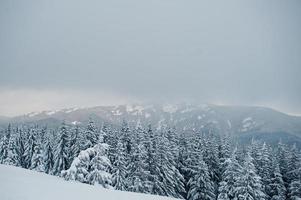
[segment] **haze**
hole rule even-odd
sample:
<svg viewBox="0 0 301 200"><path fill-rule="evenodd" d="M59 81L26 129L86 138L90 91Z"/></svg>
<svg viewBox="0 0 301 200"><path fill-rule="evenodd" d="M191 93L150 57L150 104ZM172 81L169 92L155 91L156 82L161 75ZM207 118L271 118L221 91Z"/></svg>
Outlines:
<svg viewBox="0 0 301 200"><path fill-rule="evenodd" d="M66 107L121 104L131 102L170 102L191 101L195 102L237 105L258 105L270 107L292 114L301 114L301 1L296 0L284 1L277 0L215 1L150 0L82 1L60 0L46 1L12 1L0 1L0 115L12 116L38 110L55 109Z"/></svg>

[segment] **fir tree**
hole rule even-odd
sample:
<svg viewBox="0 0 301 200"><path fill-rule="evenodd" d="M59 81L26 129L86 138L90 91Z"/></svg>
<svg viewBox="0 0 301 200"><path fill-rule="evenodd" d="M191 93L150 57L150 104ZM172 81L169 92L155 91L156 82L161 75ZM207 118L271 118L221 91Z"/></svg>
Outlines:
<svg viewBox="0 0 301 200"><path fill-rule="evenodd" d="M234 194L235 192L234 200L242 200L240 199L247 200L263 200L265 199L265 195L263 191L262 183L261 182L261 178L257 175L255 166L253 165L254 160L251 156L250 153L247 153L244 163L242 173L240 177L238 177L238 179L235 185L235 189Z"/></svg>
<svg viewBox="0 0 301 200"><path fill-rule="evenodd" d="M235 149L232 154L231 157L226 159L223 166L225 167L224 171L221 177L223 179L222 180L219 185L219 191L218 200L231 199L233 199L235 195L236 187L236 183L238 180L238 179L242 174L242 167L237 160L237 156L236 154L237 150Z"/></svg>
<svg viewBox="0 0 301 200"><path fill-rule="evenodd" d="M210 177L209 170L207 164L203 161L202 154L198 149L197 151L197 147L193 147L194 151L190 159L190 177L191 177L188 182L188 187L189 187L187 199L190 200L211 200L215 199L214 187L214 183L212 181Z"/></svg>
<svg viewBox="0 0 301 200"><path fill-rule="evenodd" d="M54 161L53 150L51 146L51 144L49 140L49 138L46 142L46 144L44 149L45 149L43 153L43 157L44 169L45 173L49 174L52 173L53 168L54 164Z"/></svg>
<svg viewBox="0 0 301 200"><path fill-rule="evenodd" d="M9 124L7 129L4 134L5 135L1 138L0 145L0 163L4 163L5 159L6 160L8 156L9 143L11 134L11 125Z"/></svg>
<svg viewBox="0 0 301 200"><path fill-rule="evenodd" d="M41 149L39 145L35 146L34 152L32 158L30 169L33 170L41 172L44 172L44 170L43 155Z"/></svg>
<svg viewBox="0 0 301 200"><path fill-rule="evenodd" d="M286 195L286 190L282 176L281 172L280 171L279 165L276 159L274 159L272 167L273 167L273 172L271 178L270 182L269 180L268 193L269 197L270 195L271 200L281 200L285 199Z"/></svg>
<svg viewBox="0 0 301 200"><path fill-rule="evenodd" d="M84 149L91 148L89 147L94 147L97 143L99 139L99 134L96 127L95 126L95 125L91 118L88 124L87 128L84 134L85 136L85 140Z"/></svg>
<svg viewBox="0 0 301 200"><path fill-rule="evenodd" d="M55 153L54 157L54 161L53 174L56 175L60 175L60 174L62 170L66 170L69 165L68 162L69 161L68 154L69 146L68 148L69 140L67 128L65 124L65 122L63 122L61 126L59 134L59 138Z"/></svg>
<svg viewBox="0 0 301 200"><path fill-rule="evenodd" d="M112 184L115 189L125 191L127 188L126 176L127 172L126 169L125 154L124 150L123 145L120 140L118 142L116 150L116 157L114 160L114 162L112 168L113 168L112 173Z"/></svg>

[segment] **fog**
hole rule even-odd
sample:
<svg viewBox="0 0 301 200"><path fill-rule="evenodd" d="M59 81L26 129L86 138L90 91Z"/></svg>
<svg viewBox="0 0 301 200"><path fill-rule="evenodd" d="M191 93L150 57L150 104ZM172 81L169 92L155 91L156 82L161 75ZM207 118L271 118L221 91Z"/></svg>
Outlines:
<svg viewBox="0 0 301 200"><path fill-rule="evenodd" d="M270 107L292 114L301 114L301 12L301 2L297 0L285 1L276 0L220 1L143 0L89 1L38 1L31 0L27 1L0 1L0 115L11 116L37 110L56 109L65 107L105 105L139 102L179 102L186 101L232 105L258 105Z"/></svg>

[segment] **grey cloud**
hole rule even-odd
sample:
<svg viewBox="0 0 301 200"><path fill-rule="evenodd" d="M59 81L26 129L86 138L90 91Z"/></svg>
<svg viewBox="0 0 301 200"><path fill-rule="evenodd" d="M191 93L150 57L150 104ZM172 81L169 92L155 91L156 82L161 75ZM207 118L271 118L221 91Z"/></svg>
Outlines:
<svg viewBox="0 0 301 200"><path fill-rule="evenodd" d="M39 1L31 0L26 2L16 1L0 1L0 23L1 27L0 38L0 86L11 90L32 89L39 91L58 89L84 91L88 90L95 91L102 90L111 91L121 96L130 96L134 98L151 101L158 100L179 100L186 99L204 102L221 102L229 104L242 104L246 105L261 104L292 113L301 113L301 37L301 2L297 0L285 1L231 1L182 1L178 0L152 1L131 0L127 1Z"/></svg>

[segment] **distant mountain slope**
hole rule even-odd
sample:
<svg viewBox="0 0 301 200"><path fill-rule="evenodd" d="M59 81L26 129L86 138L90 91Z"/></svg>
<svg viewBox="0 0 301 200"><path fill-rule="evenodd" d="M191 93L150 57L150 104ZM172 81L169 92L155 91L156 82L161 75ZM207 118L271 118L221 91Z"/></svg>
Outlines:
<svg viewBox="0 0 301 200"><path fill-rule="evenodd" d="M101 199L110 200L172 200L172 198L150 195L128 192L123 192L121 191L104 189L99 186L93 186L76 182L69 182L62 179L58 177L48 175L41 173L12 166L0 165L0 199L5 200L53 200L57 199L72 200L97 200Z"/></svg>
<svg viewBox="0 0 301 200"><path fill-rule="evenodd" d="M85 126L90 118L100 124L105 123L117 127L125 120L134 128L139 121L142 125L152 124L153 128L158 128L167 125L176 127L178 131L193 132L203 132L212 128L220 133L228 133L236 137L248 140L253 137L260 139L264 138L267 141L272 141L276 142L281 139L290 143L296 143L301 147L301 117L291 116L266 107L236 106L222 106L202 104L203 105L181 104L175 105L131 105L109 106L100 106L88 108L74 108L52 111L33 112L26 115L16 117L0 121L0 125L3 129L10 122L18 124L23 123L29 123L38 124L42 126L55 127L59 126L63 120L72 125L79 124Z"/></svg>
<svg viewBox="0 0 301 200"><path fill-rule="evenodd" d="M262 107L232 106L200 105L181 104L179 105L132 105L110 106L101 106L89 108L75 108L52 111L46 111L30 113L29 114L12 118L11 121L16 123L25 122L31 122L50 123L55 124L63 120L71 124L85 124L90 117L99 122L103 122L118 125L124 120L134 124L138 121L145 124L150 123L157 127L163 124L167 124L175 126L180 129L187 130L197 130L209 124L214 124L222 131L227 131L235 134L253 131L270 132L285 132L299 136L301 135L301 117L291 116L268 108Z"/></svg>

